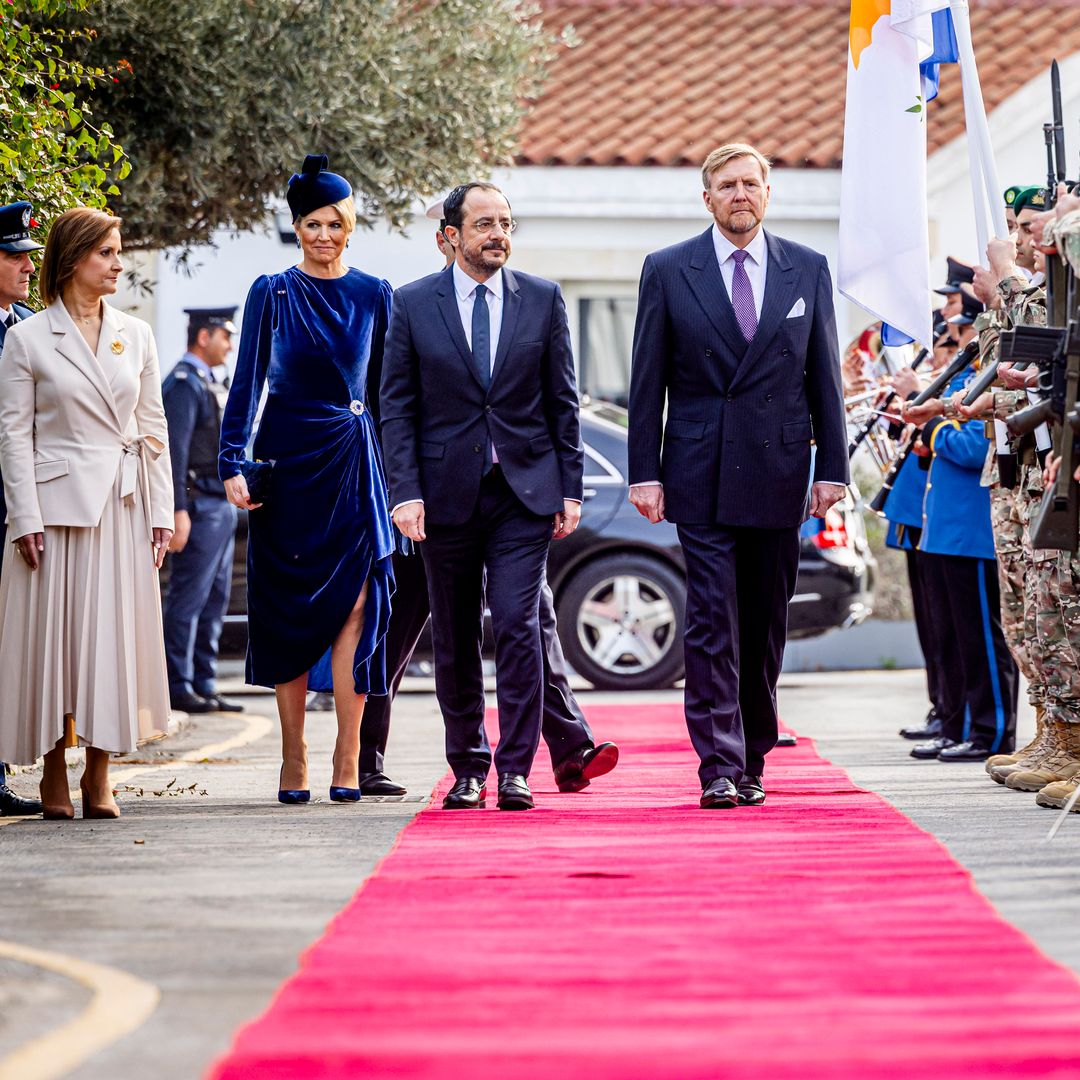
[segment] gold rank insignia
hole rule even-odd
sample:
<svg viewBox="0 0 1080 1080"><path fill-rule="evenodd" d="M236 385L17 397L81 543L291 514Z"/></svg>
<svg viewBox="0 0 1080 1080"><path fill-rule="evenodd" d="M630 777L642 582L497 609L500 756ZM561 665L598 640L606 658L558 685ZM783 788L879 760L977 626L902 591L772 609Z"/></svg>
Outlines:
<svg viewBox="0 0 1080 1080"><path fill-rule="evenodd" d="M111 344L111 350L114 355L121 355L124 351L124 344L119 340L114 340Z"/></svg>

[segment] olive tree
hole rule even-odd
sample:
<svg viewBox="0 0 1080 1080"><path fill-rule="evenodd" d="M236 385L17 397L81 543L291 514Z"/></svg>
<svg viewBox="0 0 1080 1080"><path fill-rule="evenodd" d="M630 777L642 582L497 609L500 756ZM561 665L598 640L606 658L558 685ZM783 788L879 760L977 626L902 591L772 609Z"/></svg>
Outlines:
<svg viewBox="0 0 1080 1080"><path fill-rule="evenodd" d="M0 204L26 199L33 203L35 216L44 229L55 216L76 204L103 207L120 193L115 183L127 175L130 166L108 123L99 121L89 99L98 91L117 86L118 73L79 60L89 41L80 32L39 26L40 20L75 13L83 17L90 0L5 0L0 5Z"/></svg>
<svg viewBox="0 0 1080 1080"><path fill-rule="evenodd" d="M400 227L414 200L511 160L524 103L539 91L546 63L559 40L542 27L537 7L508 0L183 0L99 0L80 17L95 32L79 38L81 62L120 75L92 87L91 105L109 118L133 168L115 204L124 219L128 246L182 249L211 241L217 229L245 230L263 222L306 153L329 153L332 168L352 180L363 222L383 216Z"/></svg>

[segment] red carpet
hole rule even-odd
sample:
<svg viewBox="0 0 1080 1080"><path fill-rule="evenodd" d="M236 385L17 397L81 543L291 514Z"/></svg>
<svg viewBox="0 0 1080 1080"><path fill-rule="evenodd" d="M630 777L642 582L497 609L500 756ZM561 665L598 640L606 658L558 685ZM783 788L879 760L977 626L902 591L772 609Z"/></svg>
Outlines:
<svg viewBox="0 0 1080 1080"><path fill-rule="evenodd" d="M532 776L539 809L519 814L484 812L420 813L370 880L312 948L263 1016L240 1031L228 1055L210 1071L214 1080L355 1080L368 1077L449 1078L485 1074L524 1080L636 1078L763 1080L1080 1077L1080 982L1000 918L941 844L815 753L808 741L770 754L765 807L709 812L697 810L695 764L678 707L635 706L589 710L597 735L621 742L620 767L579 796L556 793L544 757Z"/></svg>

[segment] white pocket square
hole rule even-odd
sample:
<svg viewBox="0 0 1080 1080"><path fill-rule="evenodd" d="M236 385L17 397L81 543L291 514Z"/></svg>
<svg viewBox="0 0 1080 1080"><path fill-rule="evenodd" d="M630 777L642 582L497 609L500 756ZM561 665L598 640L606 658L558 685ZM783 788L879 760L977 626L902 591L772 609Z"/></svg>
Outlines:
<svg viewBox="0 0 1080 1080"><path fill-rule="evenodd" d="M806 311L805 299L799 298L786 316L787 319L803 316Z"/></svg>

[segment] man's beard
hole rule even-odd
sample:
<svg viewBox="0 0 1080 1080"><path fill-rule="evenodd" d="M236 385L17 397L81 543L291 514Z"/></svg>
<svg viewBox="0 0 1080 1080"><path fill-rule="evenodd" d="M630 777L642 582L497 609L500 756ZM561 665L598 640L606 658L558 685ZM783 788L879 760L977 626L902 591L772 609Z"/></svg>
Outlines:
<svg viewBox="0 0 1080 1080"><path fill-rule="evenodd" d="M484 260L484 254L488 251L495 251L502 252L504 257L503 260L505 263L505 248L501 247L485 247L475 252L463 251L463 256L464 260L469 267L481 273L491 273L498 269L498 266L493 266Z"/></svg>
<svg viewBox="0 0 1080 1080"><path fill-rule="evenodd" d="M754 211L749 209L742 209L732 212L728 219L727 227L730 232L737 233L746 233L754 230L760 223L761 219L757 217ZM749 224L741 220L736 223L736 218L741 218L745 215L749 220Z"/></svg>

